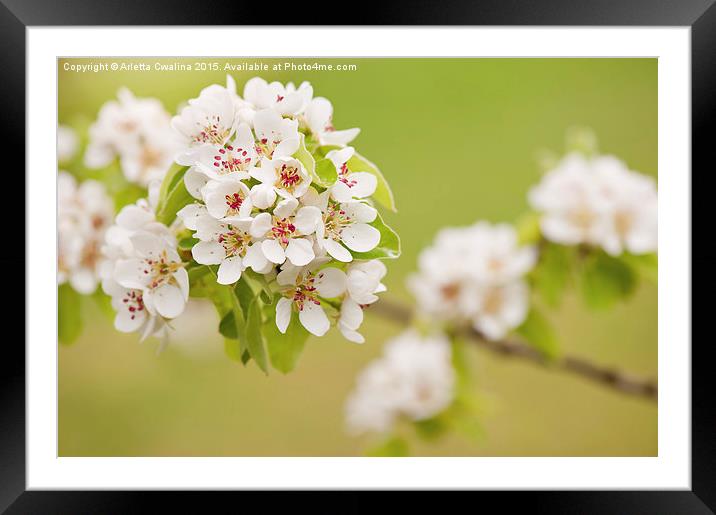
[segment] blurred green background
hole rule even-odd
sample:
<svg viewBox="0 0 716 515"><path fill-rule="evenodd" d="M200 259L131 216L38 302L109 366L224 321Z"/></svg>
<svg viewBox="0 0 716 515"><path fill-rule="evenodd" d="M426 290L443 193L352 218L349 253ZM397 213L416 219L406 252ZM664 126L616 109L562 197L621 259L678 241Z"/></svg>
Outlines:
<svg viewBox="0 0 716 515"><path fill-rule="evenodd" d="M442 226L469 224L477 220L512 221L527 210L526 191L541 178L537 155L545 149L563 152L566 129L576 125L591 127L598 137L601 151L618 155L633 169L657 176L657 59L301 59L294 62L357 63L357 71L260 72L266 80L312 82L316 96L325 96L334 103L336 128L360 127L363 131L353 144L361 153L379 165L394 189L399 212L385 214L386 221L402 236L403 256L389 263L388 294L393 300L411 301L403 282L415 266L417 255ZM403 328L368 313L363 329L367 342L361 347L343 340L335 329L322 339L311 338L295 372L286 376L274 371L267 378L252 364L245 368L225 357L211 306L197 306L197 315L179 321L176 341L157 357L155 340L139 344L137 336L120 334L100 311L87 301L85 334L73 346L59 348L59 455L68 456L359 456L374 439L348 437L343 430L343 404L360 368L380 354L383 343ZM555 456L652 456L657 454L657 404L622 395L577 378L473 349L471 353L476 392L482 397L484 436L477 444L454 435L429 444L412 439L414 455ZM657 373L657 287L644 284L628 302L609 312L588 312L573 293L552 317L564 351L653 378ZM158 97L170 113L208 84L225 82L225 71L76 73L65 71L59 60L59 123L95 117L99 107L125 85L137 95ZM181 62L247 62L243 59L186 59ZM233 73L241 92L244 82L257 73ZM142 59L135 62L170 63L177 59ZM70 59L70 63L108 62L112 60ZM287 60L260 60L269 64Z"/></svg>

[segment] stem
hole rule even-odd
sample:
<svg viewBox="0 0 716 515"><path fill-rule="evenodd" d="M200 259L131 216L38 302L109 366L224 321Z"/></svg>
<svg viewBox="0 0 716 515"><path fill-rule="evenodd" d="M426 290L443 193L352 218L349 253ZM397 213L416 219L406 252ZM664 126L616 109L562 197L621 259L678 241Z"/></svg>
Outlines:
<svg viewBox="0 0 716 515"><path fill-rule="evenodd" d="M496 341L487 340L482 334L471 328L457 329L457 333L475 343L478 347L486 349L495 353L528 361L546 368L557 369L573 374L615 390L621 393L645 398L655 402L658 398L658 388L655 381L639 377L614 369L595 364L586 359L569 355L554 359L547 359L539 351L520 341L512 339L504 339ZM387 319L403 324L409 324L413 317L412 311L406 306L382 299L370 307L367 313L373 313Z"/></svg>

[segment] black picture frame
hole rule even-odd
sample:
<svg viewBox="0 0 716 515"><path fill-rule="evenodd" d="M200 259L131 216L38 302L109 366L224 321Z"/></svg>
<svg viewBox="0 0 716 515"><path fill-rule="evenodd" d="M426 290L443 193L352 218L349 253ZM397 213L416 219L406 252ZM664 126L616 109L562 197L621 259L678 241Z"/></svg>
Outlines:
<svg viewBox="0 0 716 515"><path fill-rule="evenodd" d="M692 167L713 174L716 152L712 137L716 121L716 0L507 0L434 2L405 0L373 5L372 0L363 3L350 17L351 23L376 25L413 24L445 25L658 26L691 26L692 100ZM165 0L0 0L0 94L2 143L14 169L24 169L25 143L26 27L33 26L92 25L213 25L218 18L224 25L264 19L266 6L260 2L213 0L209 9L200 3ZM709 338L692 345L692 487L691 491L489 492L463 493L498 502L501 510L526 509L533 513L563 513L696 514L716 512L716 410L710 396L716 386L709 357L711 342ZM11 514L100 513L144 512L150 500L167 496L161 493L114 492L25 491L25 354L18 338L5 337L0 364L0 512ZM357 492L336 493L339 500L322 499L318 511L329 513L362 513L377 493L359 496ZM0 261L8 291L25 291L20 269L28 274L23 254L15 253L0 252ZM330 24L347 19L335 8L317 1L311 17L303 20L313 25ZM176 499L185 511L206 512L205 494L181 493ZM4 323L20 315L6 309L33 308L19 302L17 294L5 298ZM272 493L270 511L277 511L283 503L292 508L305 494L297 493L279 502ZM241 495L242 503L263 493L226 492L221 496L228 499ZM287 10L284 20L274 17L267 23L298 22L296 10ZM430 508L430 501L418 492L410 498L424 509ZM712 261L709 252L696 255L699 264ZM17 209L25 209L24 196L16 195ZM708 303L694 304L694 312L705 309ZM703 290L714 280L707 278L700 280ZM710 219L705 214L700 218L694 216L694 223ZM673 345L687 345L691 342L669 342Z"/></svg>

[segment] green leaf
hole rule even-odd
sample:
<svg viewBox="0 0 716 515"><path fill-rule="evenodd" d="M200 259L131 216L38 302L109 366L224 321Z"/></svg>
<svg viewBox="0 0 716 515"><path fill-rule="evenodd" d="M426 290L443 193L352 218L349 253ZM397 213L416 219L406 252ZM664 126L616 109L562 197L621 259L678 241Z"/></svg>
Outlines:
<svg viewBox="0 0 716 515"><path fill-rule="evenodd" d="M561 303L562 297L569 280L575 255L575 248L550 243L542 246L538 262L531 274L534 289L540 294L548 305L555 307Z"/></svg>
<svg viewBox="0 0 716 515"><path fill-rule="evenodd" d="M390 227L385 224L379 213L375 221L370 224L381 232L381 237L377 247L367 252L351 252L354 258L359 259L394 259L399 257L401 252L400 237Z"/></svg>
<svg viewBox="0 0 716 515"><path fill-rule="evenodd" d="M552 359L558 356L559 350L556 334L549 321L534 307L532 307L525 321L517 328L516 332L522 336L529 344L538 350L546 357Z"/></svg>
<svg viewBox="0 0 716 515"><path fill-rule="evenodd" d="M81 310L82 306L82 296L78 293L68 284L63 284L58 287L58 338L61 344L69 345L75 342L81 334L83 325Z"/></svg>
<svg viewBox="0 0 716 515"><path fill-rule="evenodd" d="M243 316L246 321L248 318L248 314L251 304L257 296L256 294L248 283L246 277L244 275L236 284L234 288L234 293L241 307Z"/></svg>
<svg viewBox="0 0 716 515"><path fill-rule="evenodd" d="M448 428L445 420L440 415L432 418L423 420L415 421L413 424L418 435L423 439L427 441L433 441L444 435Z"/></svg>
<svg viewBox="0 0 716 515"><path fill-rule="evenodd" d="M338 177L336 168L332 161L324 158L317 161L315 165L315 175L319 178L321 186L328 187L334 184Z"/></svg>
<svg viewBox="0 0 716 515"><path fill-rule="evenodd" d="M280 333L275 322L275 309L271 309L269 316L263 327L263 333L266 339L268 352L272 366L280 372L286 374L294 369L303 350L309 335L308 331L301 325L295 313L293 313L289 325L285 334Z"/></svg>
<svg viewBox="0 0 716 515"><path fill-rule="evenodd" d="M175 175L174 180L170 181L171 187L164 198L160 197L157 207L157 220L162 223L169 225L175 220L177 211L196 200L187 191L183 180L181 180L186 172L187 168L181 168Z"/></svg>
<svg viewBox="0 0 716 515"><path fill-rule="evenodd" d="M634 291L636 284L636 277L633 269L624 262L618 258L610 256L603 252L599 252L587 257L584 263L580 279L581 289L585 303L592 309L605 309L611 307L618 301L626 298Z"/></svg>
<svg viewBox="0 0 716 515"><path fill-rule="evenodd" d="M163 206L165 204L170 192L175 188L179 181L183 179L185 173L188 167L184 167L174 164L167 172L164 177L160 186L157 210L159 211Z"/></svg>
<svg viewBox="0 0 716 515"><path fill-rule="evenodd" d="M312 154L307 150L305 142L305 136L303 133L299 133L300 140L299 149L292 155L300 162L311 177L313 181L322 186L320 176L319 178L315 171L316 163Z"/></svg>
<svg viewBox="0 0 716 515"><path fill-rule="evenodd" d="M178 249L184 251L191 251L194 245L195 245L201 240L191 237L181 239L178 243Z"/></svg>
<svg viewBox="0 0 716 515"><path fill-rule="evenodd" d="M251 358L255 361L262 371L268 374L268 365L266 353L264 346L264 338L261 331L262 327L262 323L261 302L256 298L251 304L248 311L248 316L246 324L246 337L249 351Z"/></svg>
<svg viewBox="0 0 716 515"><path fill-rule="evenodd" d="M621 256L621 259L631 267L643 278L655 284L658 284L658 254L656 253L643 254L639 255L626 253Z"/></svg>
<svg viewBox="0 0 716 515"><path fill-rule="evenodd" d="M387 182L381 172L376 165L365 158L356 152L347 163L349 170L353 172L368 172L375 176L377 180L377 186L373 198L381 204L395 213L396 209L393 194Z"/></svg>
<svg viewBox="0 0 716 515"><path fill-rule="evenodd" d="M404 457L409 456L409 450L407 442L402 438L395 436L389 438L379 445L368 451L366 454L372 457Z"/></svg>

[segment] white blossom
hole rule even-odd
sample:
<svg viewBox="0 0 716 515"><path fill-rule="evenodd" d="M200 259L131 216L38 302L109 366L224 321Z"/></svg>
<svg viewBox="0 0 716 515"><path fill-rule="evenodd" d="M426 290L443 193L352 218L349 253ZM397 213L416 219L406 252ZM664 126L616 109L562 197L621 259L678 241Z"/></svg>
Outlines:
<svg viewBox="0 0 716 515"><path fill-rule="evenodd" d="M359 375L356 387L346 402L346 423L350 433L379 432L388 432L396 421L401 418L413 421L425 420L437 415L448 407L454 399L455 379L452 365L450 344L444 336L438 335L423 337L411 328L387 343L382 357L373 362Z"/></svg>
<svg viewBox="0 0 716 515"><path fill-rule="evenodd" d="M378 300L377 294L387 290L386 286L381 282L387 271L385 266L380 260L371 260L369 261L354 261L346 268L346 293L341 306L340 316L338 322L338 327L344 337L353 343L364 343L365 339L358 331L363 321L363 309Z"/></svg>
<svg viewBox="0 0 716 515"><path fill-rule="evenodd" d="M261 239L261 248L266 258L273 263L282 264L287 259L295 266L308 265L314 258L313 242L310 236L314 232L322 213L315 206L304 206L297 210L298 202L293 199L286 199L277 205L272 214L264 212L255 216L249 231L254 238Z"/></svg>
<svg viewBox="0 0 716 515"><path fill-rule="evenodd" d="M337 131L333 126L333 107L330 101L322 97L315 97L308 105L304 116L306 124L311 131L315 139L322 145L346 145L356 138L361 129L355 128Z"/></svg>
<svg viewBox="0 0 716 515"><path fill-rule="evenodd" d="M338 297L346 290L346 277L343 271L335 267L317 268L323 264L325 260L318 260L310 266L304 267L287 266L277 277L278 282L282 287L282 296L278 301L276 307L276 324L280 332L285 333L290 322L292 312L296 311L300 322L309 332L317 336L323 336L330 327L330 321L323 308L324 299Z"/></svg>
<svg viewBox="0 0 716 515"><path fill-rule="evenodd" d="M61 170L58 176L58 280L60 284L67 282L79 293L90 294L95 290L99 282L103 260L101 248L105 232L112 222L113 212L113 203L102 184L92 180L87 180L78 185L73 176Z"/></svg>
<svg viewBox="0 0 716 515"><path fill-rule="evenodd" d="M169 228L155 219L152 193L150 200L142 199L135 204L126 206L118 213L114 225L107 230L102 252L106 259L102 271L102 288L112 299L112 305L117 312L115 319L115 328L122 332L139 332L142 340L151 335L167 338L168 321L180 315L188 299L188 275L176 250L176 240Z"/></svg>
<svg viewBox="0 0 716 515"><path fill-rule="evenodd" d="M63 125L59 125L57 129L57 158L60 163L64 163L72 159L76 155L79 145L79 140L75 131L70 127Z"/></svg>
<svg viewBox="0 0 716 515"><path fill-rule="evenodd" d="M345 202L354 199L361 199L369 197L375 192L377 185L377 179L373 174L366 172L351 172L348 167L348 162L355 152L354 147L346 147L342 149L329 151L326 156L336 167L338 178L335 184L330 188L330 192L332 199L338 202Z"/></svg>
<svg viewBox="0 0 716 515"><path fill-rule="evenodd" d="M109 165L117 157L123 172L128 181L144 186L155 180L161 180L171 165L178 148L178 143L170 125L170 118L159 100L152 98L136 98L126 87L118 91L118 101L113 100L104 104L100 110L97 119L89 129L89 142L84 155L85 165L90 168L102 168Z"/></svg>
<svg viewBox="0 0 716 515"><path fill-rule="evenodd" d="M629 170L623 162L612 156L600 156L589 158L577 153L568 154L553 170L546 174L540 183L530 191L529 198L531 205L543 214L540 225L544 237L557 243L570 245L587 244L601 247L610 254L619 255L625 250L635 254L649 253L657 251L657 195L656 184L652 178Z"/></svg>
<svg viewBox="0 0 716 515"><path fill-rule="evenodd" d="M202 240L192 248L192 255L197 263L208 265L219 265L217 275L219 284L232 284L239 280L243 271L249 267L258 273L266 273L271 264L264 255L260 243L253 240L250 231L252 220L237 220L224 223L218 221L210 215L204 215L197 218L194 226L196 230L194 237Z"/></svg>
<svg viewBox="0 0 716 515"><path fill-rule="evenodd" d="M422 313L435 319L470 323L487 338L498 339L522 323L527 315L529 290L521 279L536 263L536 250L531 246L519 247L514 228L506 224L491 225L485 222L479 222L469 227L443 229L437 236L433 245L422 251L419 257L419 272L409 278L408 286L414 295Z"/></svg>

